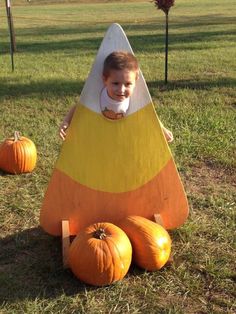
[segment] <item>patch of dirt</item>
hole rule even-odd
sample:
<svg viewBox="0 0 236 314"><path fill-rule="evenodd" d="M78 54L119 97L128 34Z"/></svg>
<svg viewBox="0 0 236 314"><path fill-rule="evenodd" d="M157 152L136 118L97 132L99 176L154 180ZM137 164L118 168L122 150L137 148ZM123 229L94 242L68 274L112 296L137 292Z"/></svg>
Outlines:
<svg viewBox="0 0 236 314"><path fill-rule="evenodd" d="M236 186L236 178L234 174L219 167L214 166L211 162L200 162L193 165L189 171L185 174L184 183L187 194L191 194L206 195L206 193L219 193L223 192L227 190L235 190Z"/></svg>

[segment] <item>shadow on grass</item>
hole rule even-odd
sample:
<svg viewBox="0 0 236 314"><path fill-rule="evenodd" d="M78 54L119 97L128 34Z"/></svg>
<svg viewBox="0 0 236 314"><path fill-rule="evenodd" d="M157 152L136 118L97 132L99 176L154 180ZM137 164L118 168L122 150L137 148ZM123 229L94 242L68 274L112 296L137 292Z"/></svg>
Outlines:
<svg viewBox="0 0 236 314"><path fill-rule="evenodd" d="M37 53L56 51L65 50L75 54L79 51L83 52L84 51L92 53L98 49L102 41L103 37L89 37L91 38L61 40L55 41L55 36L54 39L41 42L31 42L19 41L17 47L17 53ZM169 40L169 47L170 51L189 50L205 50L206 48L210 48L210 41L217 41L217 45L220 46L220 42L225 40L225 35L235 35L234 31L221 31L211 31L176 34L171 34ZM164 49L165 35L164 34L148 34L140 36L141 35L129 35L128 37L132 46L136 52L155 52ZM61 37L59 33L57 37ZM204 46L200 44L204 42ZM185 44L189 46L182 46Z"/></svg>
<svg viewBox="0 0 236 314"><path fill-rule="evenodd" d="M84 83L83 81L75 80L65 80L59 79L55 80L55 79L51 80L37 81L24 84L25 83L12 83L9 78L9 82L6 80L0 78L0 83L1 87L0 92L0 98L26 96L31 96L29 97L44 95L48 95L57 97L65 95L80 95L81 91L83 87Z"/></svg>
<svg viewBox="0 0 236 314"><path fill-rule="evenodd" d="M73 52L76 54L80 51L93 52L98 49L109 24L101 24L89 27L83 24L78 26L62 25L38 27L31 30L27 29L18 29L17 53L33 53L38 54L44 52L60 51L61 50ZM225 36L231 36L235 35L235 29L223 30L222 29L217 30L205 28L204 31L200 30L190 32L174 33L178 28L187 27L214 25L214 23L218 25L228 24L228 17L220 17L210 15L202 17L202 22L194 23L194 20L187 19L185 24L177 20L170 28L169 48L171 51L188 50L203 50L210 47L210 41L217 41L217 45L226 40ZM130 41L135 51L148 52L158 51L159 48L163 51L165 38L164 29L164 25L153 22L144 24L138 23L124 24L122 25L127 34ZM9 43L2 43L1 50L4 54L9 52ZM150 31L150 34L146 34L128 35L132 31L139 32ZM87 38L80 38L81 34L88 34ZM70 35L75 36L77 33L79 38L71 39ZM34 41L34 37L40 37L41 40ZM158 30L162 34L152 34ZM207 16L211 20L207 23ZM32 41L27 40L28 36ZM96 36L93 34L102 34ZM189 45L184 47L183 44ZM68 35L68 39L64 38Z"/></svg>
<svg viewBox="0 0 236 314"><path fill-rule="evenodd" d="M7 173L0 169L0 177L10 176L9 175L11 176L11 174Z"/></svg>
<svg viewBox="0 0 236 314"><path fill-rule="evenodd" d="M32 228L6 237L0 240L0 301L12 302L21 299L49 298L53 298L61 294L72 295L85 290L85 285L75 278L69 270L64 270L62 265L61 246L61 242L60 238L52 237L46 234L39 228ZM86 286L86 289L95 289L94 287Z"/></svg>
<svg viewBox="0 0 236 314"><path fill-rule="evenodd" d="M57 98L63 96L69 96L73 95L78 96L81 94L82 89L84 85L84 81L70 80L67 81L59 79L57 80L48 80L37 82L31 82L27 84L21 83L12 83L2 79L0 82L1 87L0 92L0 99L11 97L19 97L23 96L30 97L37 97L48 96ZM181 80L171 81L170 79L167 85L164 84L164 80L151 81L147 81L147 85L151 93L157 89L164 92L167 91L182 89L205 90L209 90L216 87L235 87L236 81L234 78L218 78L214 80L213 79L197 81L198 80ZM164 79L164 72L163 77Z"/></svg>
<svg viewBox="0 0 236 314"><path fill-rule="evenodd" d="M25 37L40 36L43 34L47 36L50 35L54 36L57 35L65 35L88 34L92 34L100 32L105 33L107 29L112 23L116 22L115 20L100 22L102 21L97 21L96 23L75 21L68 18L66 20L60 19L61 20L55 19L56 25L51 25L51 23L54 19L52 16L52 19L49 19L50 25L47 25L47 19L43 19L47 26L38 27L38 25L24 28L18 27L16 31L18 35ZM221 25L233 25L235 21L235 16L225 16L222 14L207 14L209 15L187 16L172 16L170 22L170 28L173 30L180 28L184 28L212 26L217 25L218 27ZM158 16L155 18L152 17L150 18L145 17L145 24L140 21L133 23L132 22L128 24L126 22L118 21L124 29L126 31L134 30L147 31L152 31L166 27L164 21L165 20L164 13L162 17ZM25 17L26 22L28 20L30 25L31 19L30 17ZM1 34L5 32L6 33L8 32L4 29L0 29ZM34 16L34 20L37 22L37 17ZM16 20L18 15L15 15Z"/></svg>
<svg viewBox="0 0 236 314"><path fill-rule="evenodd" d="M52 299L62 295L73 296L79 293L86 294L87 291L102 289L107 287L98 287L87 285L78 280L69 269L63 270L61 246L61 238L57 237L53 237L47 234L39 227L37 228L28 229L0 239L0 302L14 303L17 300L34 300L35 298ZM127 276L135 276L144 274L146 272L132 264Z"/></svg>
<svg viewBox="0 0 236 314"><path fill-rule="evenodd" d="M164 81L147 81L147 84L151 92L152 89L153 90L157 88L161 91L168 91L182 89L203 90L209 90L216 87L230 87L234 88L236 83L236 79L232 78L217 78L219 79L211 80L213 79L197 81L198 80L185 80L169 81L167 85L164 84Z"/></svg>

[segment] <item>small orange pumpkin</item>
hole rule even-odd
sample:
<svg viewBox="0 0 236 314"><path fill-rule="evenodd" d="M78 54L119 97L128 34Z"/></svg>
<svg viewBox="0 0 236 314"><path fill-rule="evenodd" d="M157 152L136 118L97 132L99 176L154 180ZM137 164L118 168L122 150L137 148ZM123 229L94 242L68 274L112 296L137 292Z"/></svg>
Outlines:
<svg viewBox="0 0 236 314"><path fill-rule="evenodd" d="M19 132L15 131L13 138L6 139L0 146L0 169L6 172L14 174L18 174L27 172L31 172L35 168L37 157L37 151L34 143L29 139L25 137L19 135Z"/></svg>
<svg viewBox="0 0 236 314"><path fill-rule="evenodd" d="M123 278L127 273L131 263L132 255L132 246L126 234L118 227L110 223L97 223L88 227L80 232L73 241L69 249L69 265L75 276L86 283L97 286L108 285Z"/></svg>
<svg viewBox="0 0 236 314"><path fill-rule="evenodd" d="M133 250L133 260L138 266L147 270L152 271L157 270L161 268L165 265L169 258L171 250L171 240L169 235L167 231L160 225L143 217L137 216L129 216L124 219L118 224L121 229L123 229L128 236L131 242Z"/></svg>

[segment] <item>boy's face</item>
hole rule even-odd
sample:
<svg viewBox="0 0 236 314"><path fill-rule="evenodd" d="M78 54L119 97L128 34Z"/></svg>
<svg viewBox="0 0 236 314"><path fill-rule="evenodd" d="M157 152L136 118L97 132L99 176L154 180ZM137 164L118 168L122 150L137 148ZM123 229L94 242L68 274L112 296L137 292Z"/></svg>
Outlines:
<svg viewBox="0 0 236 314"><path fill-rule="evenodd" d="M133 71L125 70L111 70L108 77L103 77L104 85L106 86L108 94L111 98L117 101L122 101L131 96L135 87L136 81L138 76L137 72Z"/></svg>

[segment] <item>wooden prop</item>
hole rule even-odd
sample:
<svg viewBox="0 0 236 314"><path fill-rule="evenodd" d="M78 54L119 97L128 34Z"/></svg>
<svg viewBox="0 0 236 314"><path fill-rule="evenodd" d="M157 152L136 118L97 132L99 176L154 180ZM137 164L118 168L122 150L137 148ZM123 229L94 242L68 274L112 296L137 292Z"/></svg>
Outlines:
<svg viewBox="0 0 236 314"><path fill-rule="evenodd" d="M84 87L70 126L46 192L40 215L40 223L44 230L53 235L61 235L61 222L65 220L69 221L71 234L75 235L83 228L93 223L102 222L110 222L115 224L128 215L138 215L155 221L154 214L166 229L171 229L181 226L185 221L188 215L188 205L185 193L172 156L157 116L145 81L141 72L131 99L127 114L124 118L117 120L108 119L101 114L99 98L103 87L102 74L103 63L106 56L117 49L133 53L125 34L119 24L112 24L108 30L103 40L92 68Z"/></svg>
<svg viewBox="0 0 236 314"><path fill-rule="evenodd" d="M70 243L70 238L69 221L67 220L63 220L62 223L62 248L63 266L65 268L69 268L68 262L68 258Z"/></svg>

